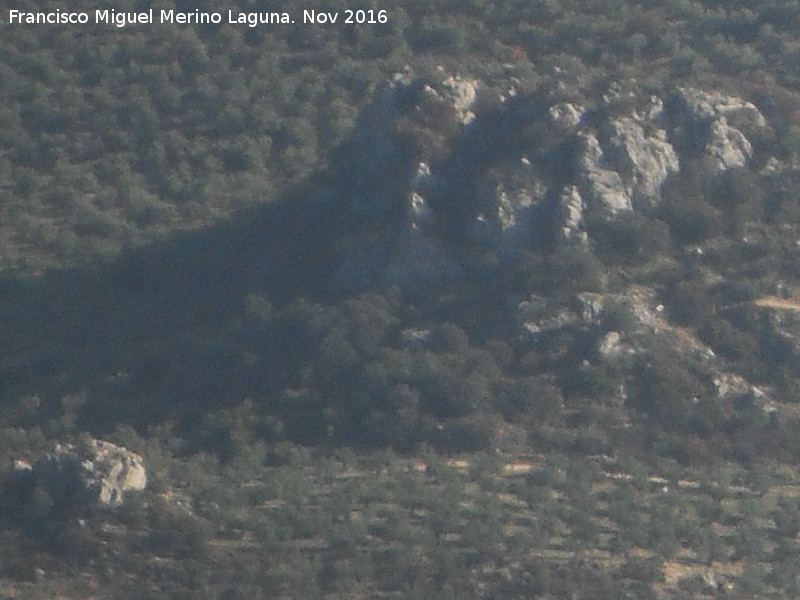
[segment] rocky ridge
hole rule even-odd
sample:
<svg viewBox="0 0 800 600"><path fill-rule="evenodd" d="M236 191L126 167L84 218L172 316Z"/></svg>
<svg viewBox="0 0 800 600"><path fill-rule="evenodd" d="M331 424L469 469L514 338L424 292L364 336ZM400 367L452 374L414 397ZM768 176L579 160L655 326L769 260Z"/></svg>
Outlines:
<svg viewBox="0 0 800 600"><path fill-rule="evenodd" d="M386 84L366 110L350 142L349 153L357 162L350 170L356 183L338 192L337 211L351 227L334 252L334 270L329 284L335 293L348 293L372 284L383 289L394 287L410 297L430 296L446 285L489 271L500 273L526 252L575 247L594 250L601 225L625 215L656 217L664 200L665 184L700 162L711 174L751 167L757 151L753 140L769 133L770 125L757 106L736 96L684 87L657 94L641 92L636 83L613 84L598 98L575 98L558 89L529 95L517 93L518 81L490 88L477 81L440 72L435 78L422 79L407 71ZM686 372L696 374L702 391L692 402L708 398L719 404L770 412L777 406L768 389L749 383L692 330L673 323L655 288L637 285L598 294L586 292L561 305L533 296L496 298L498 302L510 307L516 333L546 347L548 338L575 331L594 340L594 350L584 357L584 366L623 364L632 385L652 367L649 356L669 351ZM617 403L624 404L632 391L622 384L615 393ZM618 325L620 309L629 315L624 326ZM774 326L776 339L787 336L779 324ZM785 322L788 317L777 315L770 322Z"/></svg>
<svg viewBox="0 0 800 600"><path fill-rule="evenodd" d="M660 206L664 183L688 165L703 159L719 171L747 165L756 152L748 136L768 130L768 122L754 104L733 96L691 88L678 88L661 96L641 94L634 84L614 84L591 106L562 98L557 91L527 96L518 93L512 80L504 90L484 88L479 81L440 73L436 80L417 78L409 70L386 84L363 114L349 144L350 170L355 176L343 194L338 210L355 225L353 237L339 248L337 269L331 281L333 288L353 290L370 281L410 290L457 277L470 267L449 242L462 238L495 252L501 262L522 250L558 244L591 243L588 218L608 218L627 211L650 214Z"/></svg>

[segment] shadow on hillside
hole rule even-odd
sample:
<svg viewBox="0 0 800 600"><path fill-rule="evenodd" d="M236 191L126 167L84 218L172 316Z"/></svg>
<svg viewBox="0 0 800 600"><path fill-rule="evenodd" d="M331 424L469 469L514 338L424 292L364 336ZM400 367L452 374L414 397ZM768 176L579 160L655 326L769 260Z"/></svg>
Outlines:
<svg viewBox="0 0 800 600"><path fill-rule="evenodd" d="M236 353L228 334L241 322L246 295L262 294L278 305L300 295L317 296L328 266L329 216L307 187L289 194L278 202L252 209L210 229L178 234L166 243L128 251L110 263L50 272L35 278L7 277L0 281L0 397L6 407L15 407L23 396L38 396L41 401L38 417L57 418L63 411L62 398L70 395L89 396L75 399L90 429L103 429L121 421L143 424L170 416L172 412L228 399L232 364Z"/></svg>

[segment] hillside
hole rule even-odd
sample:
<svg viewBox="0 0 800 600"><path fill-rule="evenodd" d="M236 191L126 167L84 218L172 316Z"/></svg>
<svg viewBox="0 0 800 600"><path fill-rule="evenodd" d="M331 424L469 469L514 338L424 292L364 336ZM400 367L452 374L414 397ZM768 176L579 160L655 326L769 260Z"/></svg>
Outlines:
<svg viewBox="0 0 800 600"><path fill-rule="evenodd" d="M796 575L800 353L799 63L794 2L597 2L399 2L385 24L346 26L12 26L0 60L3 104L0 203L0 450L6 461L0 505L0 590L11 598L567 598L800 597ZM97 438L139 454L148 470L146 490L129 492L122 506L77 505L29 468L58 444ZM345 11L338 3L297 7Z"/></svg>

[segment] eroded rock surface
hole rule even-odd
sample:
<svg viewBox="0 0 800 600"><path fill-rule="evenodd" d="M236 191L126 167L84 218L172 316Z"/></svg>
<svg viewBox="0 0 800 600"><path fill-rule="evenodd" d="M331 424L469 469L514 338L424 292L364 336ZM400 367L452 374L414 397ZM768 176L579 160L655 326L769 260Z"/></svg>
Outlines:
<svg viewBox="0 0 800 600"><path fill-rule="evenodd" d="M51 452L42 457L33 464L32 471L38 485L42 485L56 500L73 504L97 504L103 506L117 506L123 503L126 492L142 490L146 487L147 479L146 471L142 457L124 448L105 441L93 439L76 444L60 444Z"/></svg>
<svg viewBox="0 0 800 600"><path fill-rule="evenodd" d="M422 80L408 70L389 81L365 110L350 143L352 161L349 188L341 194L340 213L353 227L338 251L338 266L331 279L336 290L352 291L370 283L415 291L460 277L473 267L458 250L458 241L496 254L498 267L528 249L552 247L554 243L592 244L588 216L607 218L629 210L651 214L660 206L664 184L690 163L705 157L718 171L746 165L755 153L748 134L768 125L757 106L736 97L684 87L660 96L638 93L635 81L627 86L613 85L592 104L559 97L559 92L535 96L495 92L475 80L442 72Z"/></svg>

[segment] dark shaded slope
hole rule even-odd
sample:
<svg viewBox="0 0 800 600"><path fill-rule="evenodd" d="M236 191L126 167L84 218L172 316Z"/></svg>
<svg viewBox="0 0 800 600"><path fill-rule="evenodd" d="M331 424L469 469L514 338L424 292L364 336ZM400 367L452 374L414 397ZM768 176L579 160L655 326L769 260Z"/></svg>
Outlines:
<svg viewBox="0 0 800 600"><path fill-rule="evenodd" d="M300 192L273 205L257 208L212 229L178 235L166 244L130 251L109 264L51 272L37 278L7 278L0 283L0 321L4 333L0 344L0 386L3 402L13 402L28 394L38 395L56 410L61 396L92 390L112 389L120 398L116 401L92 396L86 409L104 424L129 420L140 423L229 399L236 351L226 333L241 319L246 294L264 294L279 304L301 294L314 294L326 268L327 216Z"/></svg>

